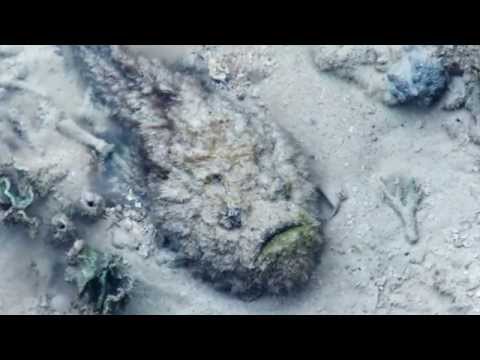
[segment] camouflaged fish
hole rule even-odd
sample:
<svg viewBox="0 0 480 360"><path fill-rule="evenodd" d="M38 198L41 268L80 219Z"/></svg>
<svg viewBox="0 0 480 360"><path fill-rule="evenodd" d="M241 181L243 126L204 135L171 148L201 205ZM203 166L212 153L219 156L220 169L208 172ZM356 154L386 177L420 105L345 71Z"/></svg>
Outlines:
<svg viewBox="0 0 480 360"><path fill-rule="evenodd" d="M305 159L289 136L261 111L230 98L220 91L209 91L190 73L174 71L161 63L129 54L127 48L119 46L72 46L65 50L66 58L70 58L96 104L108 109L113 120L134 132L139 139L135 143L144 160L143 171L146 184L151 215L164 244L177 252L185 265L189 266L194 274L214 284L217 288L245 297L256 296L266 293L283 294L308 282L316 263L316 257L322 241L317 210L319 192L310 181ZM109 161L116 161L114 155ZM129 164L133 168L139 164Z"/></svg>

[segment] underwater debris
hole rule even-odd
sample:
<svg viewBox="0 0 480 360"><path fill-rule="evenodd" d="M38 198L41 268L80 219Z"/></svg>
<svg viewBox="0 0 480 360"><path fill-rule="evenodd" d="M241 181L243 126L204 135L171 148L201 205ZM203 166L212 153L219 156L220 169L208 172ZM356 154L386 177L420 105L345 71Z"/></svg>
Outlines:
<svg viewBox="0 0 480 360"><path fill-rule="evenodd" d="M98 194L88 191L84 191L81 195L76 208L76 212L82 217L89 219L97 219L105 214L105 202L102 196Z"/></svg>
<svg viewBox="0 0 480 360"><path fill-rule="evenodd" d="M424 51L417 49L413 49L404 56L402 60L392 66L387 74L387 79L389 88L384 101L390 106L412 103L420 106L429 107L443 94L446 89L448 81L447 73L439 59L430 56Z"/></svg>
<svg viewBox="0 0 480 360"><path fill-rule="evenodd" d="M60 247L71 244L77 236L75 223L63 212L55 214L47 226L49 230L44 233L39 232L41 223L40 219L30 216L26 211L37 198L37 184L42 196L46 196L51 192L53 185L63 176L53 173L48 169L32 172L17 168L13 163L0 165L0 204L4 209L1 220L5 223L11 225L21 225L27 227L31 238L36 238L40 235L45 238L46 243L55 247ZM91 248L80 241L76 241L67 255L68 265L65 271L65 280L78 286L80 298L86 298L94 313L109 314L117 312L126 302L133 283L132 279L127 275L123 260L117 256L102 253ZM77 214L90 219L102 216L105 210L104 200L100 195L85 191L76 205ZM75 204L62 204L67 209Z"/></svg>
<svg viewBox="0 0 480 360"><path fill-rule="evenodd" d="M76 236L76 228L73 222L65 214L61 213L53 217L50 224L51 228L52 238L46 240L54 246L61 246L67 244L72 243Z"/></svg>
<svg viewBox="0 0 480 360"><path fill-rule="evenodd" d="M33 188L34 188L38 198L44 198L53 192L55 188L55 186L66 178L68 174L66 171L60 171L56 170L57 165L53 165L48 167L43 167L35 171L31 171L29 177Z"/></svg>
<svg viewBox="0 0 480 360"><path fill-rule="evenodd" d="M29 207L32 203L34 199L34 194L32 186L29 180L29 176L26 171L17 168L12 164L6 164L0 167L0 204L1 204L16 210L23 210Z"/></svg>
<svg viewBox="0 0 480 360"><path fill-rule="evenodd" d="M371 46L366 47L354 46L353 47L342 45L331 45L327 46L317 46L310 49L310 55L313 63L319 71L324 72L331 73L338 77L349 81L358 82L357 73L356 69L361 66L377 64L381 55L375 47Z"/></svg>
<svg viewBox="0 0 480 360"><path fill-rule="evenodd" d="M34 191L30 181L29 175L27 171L15 167L11 162L0 166L0 204L3 208L3 212L1 216L0 221L10 225L23 225L28 229L29 235L32 239L36 236L40 222L35 218L28 215L25 210L31 206L35 198Z"/></svg>
<svg viewBox="0 0 480 360"><path fill-rule="evenodd" d="M9 225L20 225L26 227L28 231L28 234L31 239L35 239L38 234L40 223L39 219L35 217L31 217L23 210L16 210L12 208L2 214L0 221L5 223Z"/></svg>
<svg viewBox="0 0 480 360"><path fill-rule="evenodd" d="M101 139L96 137L88 132L77 125L75 121L68 119L64 119L57 124L57 130L64 135L71 138L84 145L92 149L99 155L101 159L105 159L114 151L114 146Z"/></svg>
<svg viewBox="0 0 480 360"><path fill-rule="evenodd" d="M440 58L444 66L452 76L458 76L465 74L469 76L478 77L480 66L480 50L477 45L436 45L436 56Z"/></svg>
<svg viewBox="0 0 480 360"><path fill-rule="evenodd" d="M14 209L23 210L27 209L34 201L45 197L53 190L55 185L62 181L66 177L66 173L53 171L55 166L41 168L35 171L29 171L18 168L12 163L8 163L0 166L0 205L10 206Z"/></svg>
<svg viewBox="0 0 480 360"><path fill-rule="evenodd" d="M14 209L20 210L25 209L30 206L33 201L34 197L33 191L30 186L23 189L21 187L17 187L17 189L13 189L12 184L8 177L0 177L0 201L2 204L11 206Z"/></svg>
<svg viewBox="0 0 480 360"><path fill-rule="evenodd" d="M122 258L118 256L100 252L88 246L81 240L77 240L72 249L68 254L68 265L65 271L65 280L70 283L74 284L78 290L79 298L84 300L91 306L94 313L101 314L114 314L122 310L128 301L130 293L133 288L133 280L126 274L126 264Z"/></svg>
<svg viewBox="0 0 480 360"><path fill-rule="evenodd" d="M391 178L386 180L380 179L383 186L383 194L385 202L389 205L400 218L405 231L406 240L411 244L417 243L419 239L416 215L419 206L424 196L424 193L414 178L406 179L402 177L397 178Z"/></svg>

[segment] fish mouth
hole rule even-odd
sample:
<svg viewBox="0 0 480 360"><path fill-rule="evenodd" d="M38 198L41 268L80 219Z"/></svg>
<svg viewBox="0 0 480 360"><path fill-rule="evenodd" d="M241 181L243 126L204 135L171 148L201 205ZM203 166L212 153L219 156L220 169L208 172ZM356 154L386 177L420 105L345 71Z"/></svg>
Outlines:
<svg viewBox="0 0 480 360"><path fill-rule="evenodd" d="M267 230L262 237L262 241L260 247L259 253L262 253L266 247L272 244L277 237L278 236L285 233L290 230L291 230L299 227L303 225L299 222L287 222L289 223L284 223L272 229Z"/></svg>
<svg viewBox="0 0 480 360"><path fill-rule="evenodd" d="M300 221L295 221L287 222L268 230L264 233L260 247L255 260L258 261L266 258L272 255L276 256L289 253L294 253L296 249L303 246L310 247L315 240L316 227L313 222L303 219Z"/></svg>

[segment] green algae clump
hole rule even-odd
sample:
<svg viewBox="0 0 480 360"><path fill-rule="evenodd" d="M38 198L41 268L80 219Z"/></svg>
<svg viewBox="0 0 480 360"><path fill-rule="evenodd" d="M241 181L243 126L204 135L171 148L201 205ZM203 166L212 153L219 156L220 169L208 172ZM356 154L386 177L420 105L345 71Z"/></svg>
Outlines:
<svg viewBox="0 0 480 360"><path fill-rule="evenodd" d="M81 299L85 298L96 314L112 314L116 313L124 307L129 298L129 294L133 286L133 280L125 273L125 265L119 256L100 252L88 246L84 246L71 260L65 272L65 280L76 285Z"/></svg>

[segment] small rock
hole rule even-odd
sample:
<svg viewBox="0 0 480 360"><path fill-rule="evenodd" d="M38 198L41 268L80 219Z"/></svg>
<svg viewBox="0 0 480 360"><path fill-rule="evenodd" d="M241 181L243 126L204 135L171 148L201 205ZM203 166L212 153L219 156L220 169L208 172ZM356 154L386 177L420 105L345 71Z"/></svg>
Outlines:
<svg viewBox="0 0 480 360"><path fill-rule="evenodd" d="M441 63L438 59L430 57L424 50L414 49L407 53L405 57L399 62L391 67L390 71L387 74L388 91L385 100L387 104L392 106L413 103L417 105L426 107L430 106L442 95L446 88L447 84L447 74Z"/></svg>

